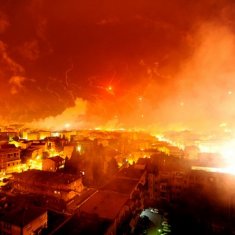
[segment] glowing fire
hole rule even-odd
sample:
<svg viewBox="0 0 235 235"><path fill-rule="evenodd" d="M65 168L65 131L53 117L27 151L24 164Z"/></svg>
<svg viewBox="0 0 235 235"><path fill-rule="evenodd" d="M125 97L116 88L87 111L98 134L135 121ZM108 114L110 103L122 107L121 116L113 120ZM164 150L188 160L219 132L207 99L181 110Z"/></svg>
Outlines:
<svg viewBox="0 0 235 235"><path fill-rule="evenodd" d="M33 169L42 170L42 160L41 156L38 156L34 159L30 159L27 164L27 165L29 169Z"/></svg>
<svg viewBox="0 0 235 235"><path fill-rule="evenodd" d="M180 143L175 142L169 139L162 135L158 134L154 136L160 141L163 141L168 143L173 146L178 147L180 149L184 149L184 145Z"/></svg>

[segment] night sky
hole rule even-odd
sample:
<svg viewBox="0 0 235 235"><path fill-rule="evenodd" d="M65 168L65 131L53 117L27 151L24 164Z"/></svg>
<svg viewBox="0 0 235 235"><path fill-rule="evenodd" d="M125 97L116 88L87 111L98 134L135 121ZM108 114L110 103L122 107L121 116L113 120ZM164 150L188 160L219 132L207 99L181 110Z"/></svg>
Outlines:
<svg viewBox="0 0 235 235"><path fill-rule="evenodd" d="M131 0L127 1L117 0L56 0L1 0L0 6L0 115L3 122L33 122L43 128L61 128L66 122L77 128L101 126L132 127L192 128L233 128L232 124L235 117L235 45L234 40L235 20L235 2L231 0L200 0L196 1L182 0Z"/></svg>

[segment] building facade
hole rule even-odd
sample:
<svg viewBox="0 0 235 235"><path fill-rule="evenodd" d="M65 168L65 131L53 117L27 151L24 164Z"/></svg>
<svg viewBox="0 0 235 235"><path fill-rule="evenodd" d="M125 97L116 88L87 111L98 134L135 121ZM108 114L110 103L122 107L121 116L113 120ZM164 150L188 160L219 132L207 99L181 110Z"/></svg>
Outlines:
<svg viewBox="0 0 235 235"><path fill-rule="evenodd" d="M15 189L22 192L31 193L53 197L62 200L66 202L72 199L83 191L84 187L82 183L82 179L80 177L69 174L54 172L35 170L25 171L27 172L17 173L13 174L13 185Z"/></svg>
<svg viewBox="0 0 235 235"><path fill-rule="evenodd" d="M0 170L1 172L5 172L9 173L14 172L16 168L20 165L21 161L20 158L20 149L16 148L3 148L5 149L0 149Z"/></svg>
<svg viewBox="0 0 235 235"><path fill-rule="evenodd" d="M47 211L43 209L39 208L21 208L23 209L14 210L10 210L5 213L5 215L0 218L0 234L5 235L30 235L35 234L33 235L41 234L42 230L47 227L48 216L47 215Z"/></svg>

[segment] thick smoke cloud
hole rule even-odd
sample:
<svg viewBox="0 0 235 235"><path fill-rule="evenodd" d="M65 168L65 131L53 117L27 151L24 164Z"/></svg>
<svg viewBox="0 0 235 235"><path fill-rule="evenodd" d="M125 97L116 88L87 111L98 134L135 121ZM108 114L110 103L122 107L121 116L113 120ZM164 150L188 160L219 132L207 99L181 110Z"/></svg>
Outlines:
<svg viewBox="0 0 235 235"><path fill-rule="evenodd" d="M22 89L24 88L24 85L23 84L26 80L26 78L21 76L12 76L9 81L9 83L11 87L11 94L13 95L17 93Z"/></svg>
<svg viewBox="0 0 235 235"><path fill-rule="evenodd" d="M2 12L0 10L0 34L4 33L6 31L10 24L8 20L6 15Z"/></svg>
<svg viewBox="0 0 235 235"><path fill-rule="evenodd" d="M16 2L11 0L0 2L0 31L1 35L0 50L0 78L3 82L1 87L0 114L7 114L7 119L16 122L29 122L33 120L46 120L50 123L60 115L60 122L67 122L68 116L61 118L69 107L76 107L76 99L85 100L86 108L82 116L78 114L78 122L85 126L132 127L155 129L211 129L219 127L221 123L226 123L227 128L232 127L231 123L234 115L232 104L234 95L233 86L234 16L234 1L230 0L222 1L212 1L208 0L192 1L180 0L167 2L162 0L137 1L101 1L92 1L91 5L87 1L61 0L55 4L50 1L41 0L33 1L25 0ZM109 85L113 86L113 92L106 90ZM73 114L71 122L75 122L77 116ZM67 73L72 64L72 69Z"/></svg>
<svg viewBox="0 0 235 235"><path fill-rule="evenodd" d="M50 116L44 119L36 120L30 123L26 124L26 126L31 128L38 129L60 130L67 129L79 129L84 127L85 121L83 116L86 114L87 104L87 102L81 99L77 98L75 102L74 106L72 106L63 111L62 113L55 116Z"/></svg>
<svg viewBox="0 0 235 235"><path fill-rule="evenodd" d="M177 76L177 85L180 90L179 94L182 98L184 104L182 108L183 113L182 113L185 118L181 117L181 120L191 124L192 128L207 128L205 129L217 128L222 123L228 123L228 126L232 127L233 120L235 116L235 110L233 105L235 100L235 79L235 36L231 29L217 22L208 23L204 22L194 36L195 49L192 57L183 64L182 69Z"/></svg>
<svg viewBox="0 0 235 235"><path fill-rule="evenodd" d="M75 115L69 115L69 110L79 110L80 105L65 110L59 117L60 121L57 121L58 117L45 119L45 127L48 123L66 123L66 119L75 124L77 121L82 128L88 126L93 128L95 127L118 128L122 127L131 128L137 127L141 129L146 127L152 132L160 130L181 130L188 129L200 132L209 132L212 130L231 131L234 127L233 122L235 115L235 110L234 106L235 98L235 37L231 29L222 25L217 22L204 22L191 36L191 41L193 48L193 53L181 65L179 72L172 77L166 77L158 71L158 64L156 63L151 66L146 65L143 60L139 62L146 70L146 82L140 93L140 88L136 85L124 93L121 98L117 98L115 93L106 97L110 101L99 99L94 103L86 100L86 110L83 114L82 120ZM165 79L165 84L159 84L159 79ZM106 115L110 111L112 115Z"/></svg>

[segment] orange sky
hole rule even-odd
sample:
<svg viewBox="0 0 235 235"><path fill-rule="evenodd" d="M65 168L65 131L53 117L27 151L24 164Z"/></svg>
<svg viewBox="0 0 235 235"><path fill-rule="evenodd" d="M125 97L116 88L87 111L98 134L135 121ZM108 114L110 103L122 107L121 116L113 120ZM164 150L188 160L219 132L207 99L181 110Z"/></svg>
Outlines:
<svg viewBox="0 0 235 235"><path fill-rule="evenodd" d="M219 1L202 0L196 1L178 0L167 2L162 0L134 1L102 1L94 0L89 3L84 0L60 0L56 2L43 0L30 1L26 0L18 1L10 0L0 2L0 116L3 121L23 122L36 120L53 119L66 113L68 119L68 110L74 109L69 121L74 122L87 126L105 125L150 127L157 126L171 128L175 126L187 129L207 129L220 128L221 123L226 123L222 128L232 129L235 112L233 105L235 93L234 80L235 70L234 61L234 24L235 4L233 0ZM106 88L110 86L113 88L112 92ZM81 108L80 102L86 105Z"/></svg>

